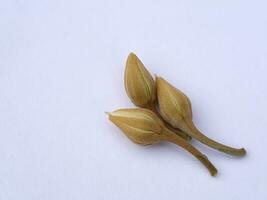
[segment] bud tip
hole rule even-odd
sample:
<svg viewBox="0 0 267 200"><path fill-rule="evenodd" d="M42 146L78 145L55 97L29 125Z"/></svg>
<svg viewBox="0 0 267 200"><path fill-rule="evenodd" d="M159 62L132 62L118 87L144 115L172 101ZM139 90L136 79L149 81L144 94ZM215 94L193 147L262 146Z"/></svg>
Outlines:
<svg viewBox="0 0 267 200"><path fill-rule="evenodd" d="M110 112L105 111L104 113L108 115L110 115Z"/></svg>
<svg viewBox="0 0 267 200"><path fill-rule="evenodd" d="M129 57L137 57L135 53L131 52L130 52L128 56Z"/></svg>

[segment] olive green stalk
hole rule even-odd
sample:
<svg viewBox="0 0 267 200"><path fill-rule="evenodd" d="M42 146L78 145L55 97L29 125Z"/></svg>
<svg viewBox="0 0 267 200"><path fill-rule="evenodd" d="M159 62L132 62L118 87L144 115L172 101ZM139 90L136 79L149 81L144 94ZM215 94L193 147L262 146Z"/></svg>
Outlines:
<svg viewBox="0 0 267 200"><path fill-rule="evenodd" d="M243 156L247 153L244 148L239 149L230 147L217 142L209 138L199 131L194 124L192 120L193 116L192 117L192 112L191 103L187 96L179 90L174 87L162 78L156 76L157 93L159 105L159 110L162 117L167 121L174 127L178 128L185 132L189 135L203 143L213 148L225 153L237 156Z"/></svg>
<svg viewBox="0 0 267 200"><path fill-rule="evenodd" d="M189 143L164 126L163 121L153 112L147 109L136 108L134 109L122 109L114 111L115 112L108 113L110 121L111 121L122 130L129 139L138 144L145 145L149 145L161 142L162 141L167 141L178 145L190 153L202 163L209 171L212 176L216 176L217 170L204 154L203 154Z"/></svg>
<svg viewBox="0 0 267 200"><path fill-rule="evenodd" d="M126 92L128 96L135 105L142 108L146 108L151 110L156 113L159 117L161 117L156 107L157 101L155 82L153 78L139 58L133 53L130 53L127 59L125 70L124 81ZM178 129L173 128L171 125L165 122L165 126L166 126L178 135L185 139L190 141L191 137L182 131Z"/></svg>

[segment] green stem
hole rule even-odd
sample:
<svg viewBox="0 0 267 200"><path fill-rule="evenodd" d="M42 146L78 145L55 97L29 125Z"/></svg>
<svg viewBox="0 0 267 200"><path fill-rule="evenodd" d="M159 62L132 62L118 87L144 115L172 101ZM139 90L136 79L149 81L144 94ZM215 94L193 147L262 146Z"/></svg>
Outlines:
<svg viewBox="0 0 267 200"><path fill-rule="evenodd" d="M247 153L246 152L244 148L239 149L230 147L222 144L211 139L206 136L198 130L192 121L185 121L185 123L187 126L184 130L185 132L194 138L198 140L202 143L206 144L208 146L218 150L225 153L236 156L243 156Z"/></svg>
<svg viewBox="0 0 267 200"><path fill-rule="evenodd" d="M170 130L166 128L165 129L163 133L165 134L162 137L163 140L176 144L184 149L190 153L204 165L209 171L212 176L214 176L217 174L217 170L213 164L208 160L208 158L193 146L189 143L184 140L178 136Z"/></svg>

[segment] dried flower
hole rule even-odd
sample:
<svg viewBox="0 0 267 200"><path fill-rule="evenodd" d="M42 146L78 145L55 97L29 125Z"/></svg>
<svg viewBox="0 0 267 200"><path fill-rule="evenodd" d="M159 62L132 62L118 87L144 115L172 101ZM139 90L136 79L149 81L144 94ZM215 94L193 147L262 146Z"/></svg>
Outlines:
<svg viewBox="0 0 267 200"><path fill-rule="evenodd" d="M161 120L159 120L157 116L150 111L143 109L120 109L113 112L109 113L108 112L109 118L109 119L121 129L133 142L144 145L148 145L159 142L160 141L160 137L159 136L162 132L162 127L164 126Z"/></svg>
<svg viewBox="0 0 267 200"><path fill-rule="evenodd" d="M162 117L167 121L174 127L178 128L185 132L189 135L203 143L211 147L228 154L239 156L243 156L246 152L244 148L238 149L226 146L215 141L210 139L200 132L195 126L192 120L192 110L190 101L186 95L179 90L174 87L162 78L158 77L156 79L157 93L159 105L159 111Z"/></svg>
<svg viewBox="0 0 267 200"><path fill-rule="evenodd" d="M147 109L137 108L135 109L123 109L117 110L108 114L110 120L124 132L129 139L138 144L144 145L148 145L160 142L161 141L166 141L174 143L180 146L189 152L198 159L201 163L205 165L210 172L213 177L217 172L217 170L208 159L208 158L190 144L164 126L164 124L158 116L154 113Z"/></svg>
<svg viewBox="0 0 267 200"><path fill-rule="evenodd" d="M129 97L134 104L140 107L146 108L149 105L153 104L156 98L156 91L154 82L153 78L136 55L134 53L130 53L127 60L125 72L125 77L124 79L126 91Z"/></svg>
<svg viewBox="0 0 267 200"><path fill-rule="evenodd" d="M153 78L144 65L140 60L134 53L130 53L127 59L124 78L124 83L127 95L135 105L142 108L146 108L151 110L154 112L160 117L160 116L156 107L157 102L156 97L156 92L155 83ZM186 140L190 140L191 138L190 136L180 130L174 128L165 122L165 124L167 127Z"/></svg>

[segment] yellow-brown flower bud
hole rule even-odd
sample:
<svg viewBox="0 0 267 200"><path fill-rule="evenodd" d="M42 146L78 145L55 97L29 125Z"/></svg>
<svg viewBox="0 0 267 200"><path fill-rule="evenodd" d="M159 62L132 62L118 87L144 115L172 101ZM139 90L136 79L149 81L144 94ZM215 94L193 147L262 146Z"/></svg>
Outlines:
<svg viewBox="0 0 267 200"><path fill-rule="evenodd" d="M156 98L156 93L155 84L153 78L143 64L139 59L134 53L130 53L127 59L127 61L125 71L124 82L127 94L133 103L138 106L144 108L153 104Z"/></svg>
<svg viewBox="0 0 267 200"><path fill-rule="evenodd" d="M120 109L110 113L108 113L109 117L109 119L125 133L129 139L136 143L144 145L147 145L159 142L159 136L162 132L163 126L164 126L162 121L151 111L146 109L139 109L135 108L137 109Z"/></svg>
<svg viewBox="0 0 267 200"><path fill-rule="evenodd" d="M179 90L174 87L162 78L158 77L156 78L157 94L159 105L159 111L162 117L174 127L180 129L189 135L193 137L203 143L209 146L225 153L237 156L243 156L247 153L244 148L238 149L227 146L219 143L209 138L199 131L195 126L192 120L192 110L190 101L186 95Z"/></svg>
<svg viewBox="0 0 267 200"><path fill-rule="evenodd" d="M184 120L187 119L192 119L192 112L191 103L187 96L179 90L174 87L162 78L160 77L156 77L157 91L159 107L161 116L168 122L173 126L182 130L184 130Z"/></svg>
<svg viewBox="0 0 267 200"><path fill-rule="evenodd" d="M208 159L208 158L190 144L180 137L164 126L164 124L156 114L149 110L140 108L136 108L134 109L123 109L117 110L108 114L111 121L122 130L129 139L138 144L144 145L148 145L160 142L161 141L168 141L176 144L180 146L197 158L200 162L204 164L210 172L212 176L216 175L217 170Z"/></svg>

